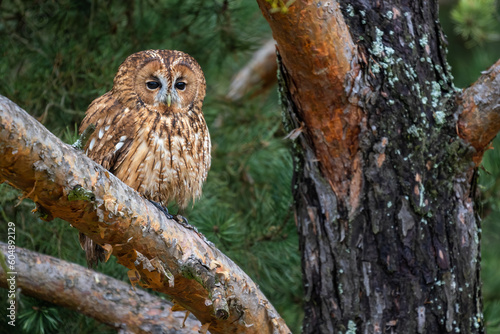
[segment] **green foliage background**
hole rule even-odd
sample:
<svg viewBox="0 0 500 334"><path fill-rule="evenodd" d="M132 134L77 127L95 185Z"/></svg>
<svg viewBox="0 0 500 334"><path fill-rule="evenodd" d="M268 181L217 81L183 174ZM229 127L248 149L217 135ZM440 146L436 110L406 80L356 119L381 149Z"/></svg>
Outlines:
<svg viewBox="0 0 500 334"><path fill-rule="evenodd" d="M204 111L213 140L213 160L203 197L186 215L193 224L250 275L260 286L296 334L300 332L302 295L300 271L300 257L291 204L291 161L281 124L280 110L274 90L263 96L234 103L225 100L231 78L248 60L251 55L270 35L270 31L255 2L246 0L186 0L70 1L0 0L0 94L7 96L38 119L51 131L67 142L75 141L77 126L90 102L110 89L117 67L129 54L141 50L157 48L182 50L196 58L204 70L208 88ZM471 0L459 0L441 8L442 21L449 38L449 60L454 70L457 86L464 87L473 82L480 73L500 57L500 44L495 41L498 30L498 9L494 0L481 0L477 14L471 16ZM16 223L17 245L85 265L84 257L77 240L77 231L62 221L43 222L30 213L33 203L26 199L17 206L19 193L6 185L0 185L0 226L11 220ZM491 174L482 172L481 185L484 193L483 268L485 311L490 333L500 333L500 241L500 226L496 221L500 216L500 183L496 181L500 172L500 153L496 150L488 153L483 164ZM113 333L112 329L79 314L33 298L21 297L18 320L19 326L6 328L5 308L0 306L0 332L29 333ZM98 270L126 281L126 270L111 260L105 265L99 265ZM6 293L0 291L0 305L6 305ZM6 228L0 228L0 240L6 240Z"/></svg>

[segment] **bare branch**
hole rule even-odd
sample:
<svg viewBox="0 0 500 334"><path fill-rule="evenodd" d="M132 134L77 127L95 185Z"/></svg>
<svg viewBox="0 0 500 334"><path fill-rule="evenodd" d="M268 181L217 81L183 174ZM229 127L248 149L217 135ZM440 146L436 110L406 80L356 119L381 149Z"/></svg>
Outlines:
<svg viewBox="0 0 500 334"><path fill-rule="evenodd" d="M128 268L130 279L144 286L171 295L175 302L191 312L204 324L210 323L209 332L214 333L290 333L283 320L255 284L242 270L197 232L167 218L153 205L102 167L68 145L64 144L24 111L8 99L0 96L0 177L24 192L26 197L32 198L47 217L59 217L69 222L76 228L112 251L120 263Z"/></svg>
<svg viewBox="0 0 500 334"><path fill-rule="evenodd" d="M226 97L235 102L240 99L249 92L253 91L253 95L263 92L276 82L277 67L276 58L276 42L272 39L270 39L259 49L255 52L247 65L239 71L233 79L230 85L230 89Z"/></svg>
<svg viewBox="0 0 500 334"><path fill-rule="evenodd" d="M117 329L135 333L167 332L172 333L197 333L202 325L197 320L187 317L183 328L184 312L172 312L170 303L139 288L133 291L130 285L116 279L72 263L25 249L20 247L15 247L15 265L17 273L15 280L16 288L20 288L24 294L56 304L79 312ZM7 274L0 268L0 287L7 288ZM0 242L0 251L7 255L8 245Z"/></svg>
<svg viewBox="0 0 500 334"><path fill-rule="evenodd" d="M500 130L500 59L486 71L485 70L476 82L466 89L465 89L460 97L461 101L459 109L458 132L459 136L469 142L477 151L474 160L477 164L481 162L484 151L488 149L491 142Z"/></svg>

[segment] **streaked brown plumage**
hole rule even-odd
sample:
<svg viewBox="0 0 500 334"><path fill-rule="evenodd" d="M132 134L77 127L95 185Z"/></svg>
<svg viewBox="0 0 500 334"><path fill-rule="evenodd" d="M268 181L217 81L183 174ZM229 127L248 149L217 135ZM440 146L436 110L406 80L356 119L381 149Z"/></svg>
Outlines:
<svg viewBox="0 0 500 334"><path fill-rule="evenodd" d="M125 183L139 192L145 197L166 206L169 202L176 202L181 210L201 195L202 187L210 167L211 148L209 132L201 110L206 86L203 73L197 62L190 56L180 51L162 50L149 50L136 53L130 56L121 64L115 77L112 90L92 102L80 127L80 133L93 123L97 127L84 148L89 157L113 173ZM90 266L103 259L102 249L81 233L80 241L87 254L87 261Z"/></svg>

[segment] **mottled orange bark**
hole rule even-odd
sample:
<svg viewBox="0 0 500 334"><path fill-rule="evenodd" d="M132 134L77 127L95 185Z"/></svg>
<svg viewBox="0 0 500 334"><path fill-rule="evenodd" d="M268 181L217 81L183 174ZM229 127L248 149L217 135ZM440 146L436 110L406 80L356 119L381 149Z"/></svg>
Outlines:
<svg viewBox="0 0 500 334"><path fill-rule="evenodd" d="M303 120L310 137L323 174L339 197L343 197L353 192L358 193L358 189L350 189L350 179L360 172L354 169L353 162L358 151L358 137L362 116L361 111L356 105L356 94L351 94L351 90L355 87L359 69L357 65L357 49L350 36L337 2L296 1L289 8L288 12L284 13L271 11L270 4L264 0L258 0L259 5L273 32L283 64L291 79L288 83L292 99L298 109L298 113Z"/></svg>
<svg viewBox="0 0 500 334"><path fill-rule="evenodd" d="M204 325L210 323L209 332L214 333L290 333L283 320L251 279L234 263L197 232L167 218L153 205L102 167L91 160L83 153L62 142L19 107L4 97L0 97L0 179L22 190L25 196L34 200L43 214L49 217L59 217L69 222L77 229L112 251L120 263L130 269L129 275L131 281L172 296L175 303L192 312ZM75 189L84 189L92 193L86 199L69 201L69 196L75 196Z"/></svg>
<svg viewBox="0 0 500 334"><path fill-rule="evenodd" d="M23 294L47 301L82 313L116 329L131 333L150 333L157 330L170 333L198 333L201 326L198 320L188 317L184 323L185 312L173 312L169 303L165 300L139 289L133 290L129 284L78 265L16 246L15 253L16 288L20 288ZM0 266L0 287L7 288L7 276ZM6 243L0 243L0 251L7 255L9 249Z"/></svg>
<svg viewBox="0 0 500 334"><path fill-rule="evenodd" d="M458 132L459 136L469 142L477 151L474 157L474 161L478 164L481 162L484 152L488 149L491 142L500 130L500 89L500 59L494 65L482 73L481 77L473 84L469 88L465 89L460 97L461 103L459 110Z"/></svg>

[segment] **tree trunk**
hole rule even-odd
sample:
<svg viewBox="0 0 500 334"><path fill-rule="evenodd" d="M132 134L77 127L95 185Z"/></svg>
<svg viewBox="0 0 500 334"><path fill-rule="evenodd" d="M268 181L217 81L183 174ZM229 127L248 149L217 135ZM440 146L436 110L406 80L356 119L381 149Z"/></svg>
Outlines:
<svg viewBox="0 0 500 334"><path fill-rule="evenodd" d="M327 2L295 1L285 13L274 11L266 0L257 0L271 27L279 50L280 89L286 127L293 141L295 172L293 188L302 255L305 310L304 333L443 333L451 332L483 333L480 274L480 222L474 213L475 168L487 146L499 130L499 62L474 85L463 93L455 88L446 57L446 42L438 21L438 1L373 1Z"/></svg>

